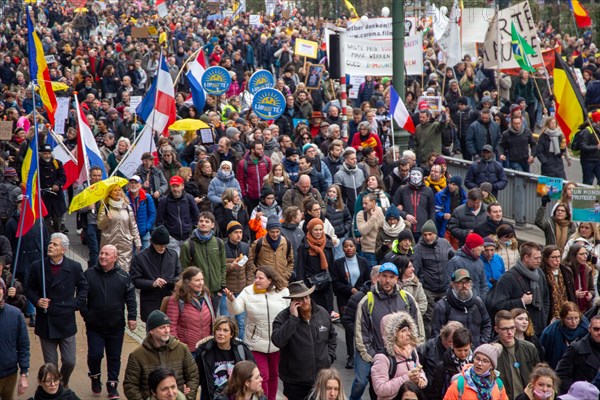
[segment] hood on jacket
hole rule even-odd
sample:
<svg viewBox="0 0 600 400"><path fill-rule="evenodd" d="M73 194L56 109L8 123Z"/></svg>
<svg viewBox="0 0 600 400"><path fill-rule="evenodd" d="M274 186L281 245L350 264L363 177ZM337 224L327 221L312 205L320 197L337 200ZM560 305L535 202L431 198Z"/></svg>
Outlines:
<svg viewBox="0 0 600 400"><path fill-rule="evenodd" d="M417 325L411 316L407 313L403 311L400 311L384 316L381 321L381 330L383 333L383 340L386 351L390 356L395 354L394 350L397 332L406 325L408 325L416 339L418 336Z"/></svg>

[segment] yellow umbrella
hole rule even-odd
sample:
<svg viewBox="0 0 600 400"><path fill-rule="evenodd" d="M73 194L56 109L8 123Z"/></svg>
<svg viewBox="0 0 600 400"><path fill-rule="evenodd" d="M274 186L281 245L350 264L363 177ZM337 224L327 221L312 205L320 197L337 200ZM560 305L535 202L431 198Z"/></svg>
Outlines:
<svg viewBox="0 0 600 400"><path fill-rule="evenodd" d="M83 12L87 12L89 11L88 8L84 7L79 7L81 8L77 8L73 11L75 12L79 12L79 13Z"/></svg>
<svg viewBox="0 0 600 400"><path fill-rule="evenodd" d="M182 119L177 121L171 125L168 129L173 130L185 131L196 130L204 128L211 128L206 123L200 120L195 119L191 119Z"/></svg>
<svg viewBox="0 0 600 400"><path fill-rule="evenodd" d="M69 208L69 213L71 213L85 207L90 206L99 201L103 201L111 190L116 186L122 187L128 184L128 180L124 178L116 176L111 177L98 182L86 188L80 193L73 198Z"/></svg>

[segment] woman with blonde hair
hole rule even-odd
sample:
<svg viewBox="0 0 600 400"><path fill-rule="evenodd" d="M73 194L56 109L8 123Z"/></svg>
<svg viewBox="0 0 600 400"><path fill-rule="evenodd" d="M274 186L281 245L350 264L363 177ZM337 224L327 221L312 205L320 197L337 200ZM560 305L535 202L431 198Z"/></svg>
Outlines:
<svg viewBox="0 0 600 400"><path fill-rule="evenodd" d="M100 249L108 244L113 245L118 249L118 264L124 270L129 272L133 247L139 252L142 245L134 213L130 205L127 197L120 186L115 185L109 192L99 209L97 220L98 228L101 232Z"/></svg>
<svg viewBox="0 0 600 400"><path fill-rule="evenodd" d="M273 163L271 170L268 175L265 176L263 180L264 182L264 186L268 186L274 191L277 204L283 205L283 197L286 191L292 188L293 184L284 168L282 164Z"/></svg>
<svg viewBox="0 0 600 400"><path fill-rule="evenodd" d="M515 339L527 341L534 345L538 351L540 359L544 359L544 349L534 331L534 326L529 313L525 308L515 308L509 311L515 323L515 335L514 333Z"/></svg>
<svg viewBox="0 0 600 400"><path fill-rule="evenodd" d="M308 397L308 400L346 400L345 394L343 388L343 383L339 372L334 368L330 368L328 369L322 369L318 374L316 378L315 383Z"/></svg>
<svg viewBox="0 0 600 400"><path fill-rule="evenodd" d="M215 315L211 300L210 293L204 283L204 276L202 272L199 268L193 266L185 269L181 275L181 279L177 282L173 293L169 298L167 305L166 313L171 321L171 334L183 343L188 346L191 352L195 350L197 342L211 335L211 328Z"/></svg>

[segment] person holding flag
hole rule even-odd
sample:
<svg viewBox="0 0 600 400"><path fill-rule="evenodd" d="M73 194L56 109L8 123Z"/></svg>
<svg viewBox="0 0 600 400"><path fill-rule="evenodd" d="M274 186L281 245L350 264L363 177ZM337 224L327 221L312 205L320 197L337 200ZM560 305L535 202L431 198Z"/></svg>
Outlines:
<svg viewBox="0 0 600 400"><path fill-rule="evenodd" d="M39 171L40 189L42 192L42 199L48 212L44 219L51 233L60 232L61 219L67 210L63 189L67 179L62 162L53 158L52 154L53 148L47 144L40 147Z"/></svg>

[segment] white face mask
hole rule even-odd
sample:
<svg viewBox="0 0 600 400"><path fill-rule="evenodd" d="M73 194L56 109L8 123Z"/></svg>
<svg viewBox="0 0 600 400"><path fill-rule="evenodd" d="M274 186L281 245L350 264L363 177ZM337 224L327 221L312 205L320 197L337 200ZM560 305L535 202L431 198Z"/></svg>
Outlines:
<svg viewBox="0 0 600 400"><path fill-rule="evenodd" d="M537 389L533 389L535 390L533 391L536 396L542 399L547 399L551 397L554 393L555 392L551 390L546 392Z"/></svg>
<svg viewBox="0 0 600 400"><path fill-rule="evenodd" d="M409 177L410 183L416 186L422 184L423 178L422 172L418 170L412 170L410 173Z"/></svg>

